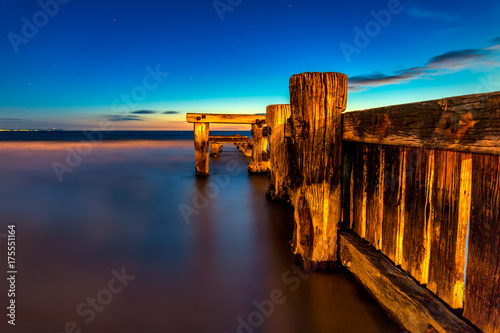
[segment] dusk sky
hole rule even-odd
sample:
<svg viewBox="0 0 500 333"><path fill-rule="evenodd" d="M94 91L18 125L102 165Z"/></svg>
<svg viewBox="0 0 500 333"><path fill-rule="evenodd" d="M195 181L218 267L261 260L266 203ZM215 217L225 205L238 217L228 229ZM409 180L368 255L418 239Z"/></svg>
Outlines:
<svg viewBox="0 0 500 333"><path fill-rule="evenodd" d="M185 122L186 112L227 113L264 113L268 104L289 103L288 79L294 74L310 71L346 73L349 77L348 111L381 106L500 90L500 2L492 0L464 1L401 1L245 0L122 1L94 0L3 0L0 5L0 78L0 129L28 128L98 129L101 121L111 119L119 130L191 130L193 126Z"/></svg>

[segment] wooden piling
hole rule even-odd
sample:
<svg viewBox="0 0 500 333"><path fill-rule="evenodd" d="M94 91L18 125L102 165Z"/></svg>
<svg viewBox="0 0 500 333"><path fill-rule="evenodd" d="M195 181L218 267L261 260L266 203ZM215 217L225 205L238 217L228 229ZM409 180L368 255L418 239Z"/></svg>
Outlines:
<svg viewBox="0 0 500 333"><path fill-rule="evenodd" d="M337 233L341 218L341 174L343 170L342 163L342 134L341 113L345 110L347 93L347 76L340 73L305 73L293 76L290 80L291 125L290 152L291 180L288 193L295 208L295 227L293 243L293 251L302 262L306 268L312 265L322 268L328 268L334 266L337 260Z"/></svg>
<svg viewBox="0 0 500 333"><path fill-rule="evenodd" d="M270 184L266 196L272 200L287 200L288 196L286 188L289 182L290 170L290 164L289 147L288 142L285 137L285 125L290 115L290 105L285 105L271 105L267 107L267 123L269 135L270 175Z"/></svg>
<svg viewBox="0 0 500 333"><path fill-rule="evenodd" d="M215 158L218 157L221 150L222 144L213 142L210 143L211 152L210 156Z"/></svg>
<svg viewBox="0 0 500 333"><path fill-rule="evenodd" d="M249 143L245 143L243 146L243 151L242 149L243 154L247 157L252 157L253 152L252 147Z"/></svg>
<svg viewBox="0 0 500 333"><path fill-rule="evenodd" d="M205 176L209 174L209 123L194 123L194 138L195 156L195 160L196 176Z"/></svg>
<svg viewBox="0 0 500 333"><path fill-rule="evenodd" d="M265 173L269 171L269 162L267 158L267 137L263 135L263 124L257 123L252 125L252 136L251 140L252 148L252 159L248 167L249 173Z"/></svg>

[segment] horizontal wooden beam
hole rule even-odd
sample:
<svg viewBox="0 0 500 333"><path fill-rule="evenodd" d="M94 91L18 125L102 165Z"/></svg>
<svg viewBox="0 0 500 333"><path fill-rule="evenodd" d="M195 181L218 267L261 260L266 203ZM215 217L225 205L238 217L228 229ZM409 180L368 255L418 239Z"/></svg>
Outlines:
<svg viewBox="0 0 500 333"><path fill-rule="evenodd" d="M343 140L347 141L402 146L436 149L444 149L469 152L495 154L500 154L500 92L493 92L484 94L468 95L415 103L384 107L359 111L347 112L343 113Z"/></svg>
<svg viewBox="0 0 500 333"><path fill-rule="evenodd" d="M195 113L189 113L185 116L188 123L214 123L237 124L266 124L266 115L260 115L238 114L211 114L207 113L203 114Z"/></svg>
<svg viewBox="0 0 500 333"><path fill-rule="evenodd" d="M213 136L209 137L209 142L218 143L238 143L249 142L250 138L246 136L236 135L232 136Z"/></svg>
<svg viewBox="0 0 500 333"><path fill-rule="evenodd" d="M349 269L353 274L388 312L390 316L410 332L467 332L472 333L476 331L465 322L452 313L439 299L426 289L420 286L406 273L392 264L386 257L376 250L368 243L351 231L344 231L339 233L340 249L340 259L343 265Z"/></svg>

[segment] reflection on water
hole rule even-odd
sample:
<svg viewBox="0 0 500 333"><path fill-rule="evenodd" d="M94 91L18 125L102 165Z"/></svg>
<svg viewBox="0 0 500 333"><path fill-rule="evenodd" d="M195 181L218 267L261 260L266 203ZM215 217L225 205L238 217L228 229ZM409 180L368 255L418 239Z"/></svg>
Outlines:
<svg viewBox="0 0 500 333"><path fill-rule="evenodd" d="M247 160L228 144L219 158L210 160L210 178L198 179L194 176L194 154L191 141L126 141L101 143L59 182L51 164L56 161L64 165L66 156L78 143L0 143L0 232L5 234L7 224L17 224L17 246L18 276L16 297L18 318L15 332L64 332L66 327L76 325L84 332L278 332L294 333L335 332L396 332L400 331L351 277L343 273L327 274L307 274L293 267L293 258L288 242L291 237L293 211L284 205L267 202L264 196L268 181L267 176L249 176L246 171ZM126 281L122 289L115 276L123 272L136 279ZM6 280L0 282L2 304L6 304ZM0 238L1 253L6 253L6 243ZM0 327L7 327L4 319Z"/></svg>

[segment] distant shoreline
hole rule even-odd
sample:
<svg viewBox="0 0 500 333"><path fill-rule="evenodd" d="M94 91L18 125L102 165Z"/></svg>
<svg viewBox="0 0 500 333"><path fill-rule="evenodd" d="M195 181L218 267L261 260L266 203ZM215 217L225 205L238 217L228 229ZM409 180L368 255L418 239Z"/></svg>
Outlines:
<svg viewBox="0 0 500 333"><path fill-rule="evenodd" d="M194 137L193 131L112 131L108 132L100 131L2 131L0 134L0 141L6 142L17 141L91 141L129 140L188 140ZM250 136L250 131L211 131L210 135L230 135L237 134Z"/></svg>

